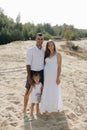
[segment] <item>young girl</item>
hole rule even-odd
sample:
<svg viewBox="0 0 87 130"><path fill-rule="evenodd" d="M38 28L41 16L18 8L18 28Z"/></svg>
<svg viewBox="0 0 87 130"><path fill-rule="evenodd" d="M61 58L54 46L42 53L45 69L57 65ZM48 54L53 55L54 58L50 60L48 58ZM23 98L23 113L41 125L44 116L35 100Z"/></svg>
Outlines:
<svg viewBox="0 0 87 130"><path fill-rule="evenodd" d="M40 75L37 73L35 73L32 78L33 82L33 85L31 86L29 91L30 97L31 108L30 113L30 119L32 120L34 112L34 106L36 106L36 110L35 117L36 118L38 117L36 116L39 112L39 105L41 97L42 87L42 83L40 81Z"/></svg>

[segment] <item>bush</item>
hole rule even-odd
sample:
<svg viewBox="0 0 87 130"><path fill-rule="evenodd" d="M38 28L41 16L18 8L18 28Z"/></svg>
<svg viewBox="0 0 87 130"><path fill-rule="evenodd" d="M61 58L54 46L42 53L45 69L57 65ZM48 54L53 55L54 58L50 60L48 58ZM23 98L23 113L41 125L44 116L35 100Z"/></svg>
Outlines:
<svg viewBox="0 0 87 130"><path fill-rule="evenodd" d="M73 41L67 41L66 44L68 47L69 48L75 51L76 51L80 48L77 46L73 43L71 42Z"/></svg>
<svg viewBox="0 0 87 130"><path fill-rule="evenodd" d="M78 46L72 45L72 49L76 51L78 50Z"/></svg>

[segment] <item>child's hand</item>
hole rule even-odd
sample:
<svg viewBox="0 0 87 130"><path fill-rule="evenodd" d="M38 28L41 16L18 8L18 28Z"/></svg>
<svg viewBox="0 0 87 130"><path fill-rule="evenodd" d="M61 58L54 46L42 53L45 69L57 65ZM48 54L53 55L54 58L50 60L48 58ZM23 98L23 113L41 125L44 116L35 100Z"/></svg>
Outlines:
<svg viewBox="0 0 87 130"><path fill-rule="evenodd" d="M41 94L39 93L36 94L37 100L39 103L41 99Z"/></svg>

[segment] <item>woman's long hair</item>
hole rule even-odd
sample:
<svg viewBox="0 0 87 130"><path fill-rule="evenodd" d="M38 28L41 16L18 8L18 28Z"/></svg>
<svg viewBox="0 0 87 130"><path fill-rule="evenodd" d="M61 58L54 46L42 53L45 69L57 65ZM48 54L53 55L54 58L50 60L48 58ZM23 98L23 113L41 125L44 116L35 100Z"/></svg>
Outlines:
<svg viewBox="0 0 87 130"><path fill-rule="evenodd" d="M45 55L44 60L44 62L46 58L50 56L50 50L48 49L48 45L51 43L53 43L54 47L54 54L56 52L56 48L55 44L53 40L49 40L46 45Z"/></svg>

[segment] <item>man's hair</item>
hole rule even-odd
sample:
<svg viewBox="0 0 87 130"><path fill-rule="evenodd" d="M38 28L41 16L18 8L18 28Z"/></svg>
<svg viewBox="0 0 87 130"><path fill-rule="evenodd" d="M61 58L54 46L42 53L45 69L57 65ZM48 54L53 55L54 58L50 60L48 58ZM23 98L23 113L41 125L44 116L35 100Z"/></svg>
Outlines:
<svg viewBox="0 0 87 130"><path fill-rule="evenodd" d="M43 36L43 34L41 33L37 33L36 37L37 36Z"/></svg>

